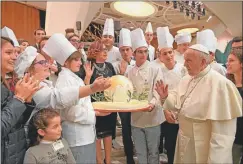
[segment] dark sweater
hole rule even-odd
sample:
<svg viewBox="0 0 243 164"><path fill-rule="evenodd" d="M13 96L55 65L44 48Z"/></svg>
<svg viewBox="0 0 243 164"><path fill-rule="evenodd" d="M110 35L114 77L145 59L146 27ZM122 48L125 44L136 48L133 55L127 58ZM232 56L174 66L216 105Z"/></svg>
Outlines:
<svg viewBox="0 0 243 164"><path fill-rule="evenodd" d="M237 129L234 143L236 144L243 145L243 117L238 117L237 120ZM243 98L243 88L241 87L239 87L237 88L242 98Z"/></svg>

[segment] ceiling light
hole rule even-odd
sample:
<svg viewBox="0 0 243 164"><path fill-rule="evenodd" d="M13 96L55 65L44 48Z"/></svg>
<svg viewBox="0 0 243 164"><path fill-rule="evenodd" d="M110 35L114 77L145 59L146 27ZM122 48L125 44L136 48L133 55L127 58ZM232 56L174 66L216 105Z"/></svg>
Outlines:
<svg viewBox="0 0 243 164"><path fill-rule="evenodd" d="M191 33L191 34L196 32L200 30L197 28L185 28L180 30L179 31L178 29L177 34L185 32L187 32Z"/></svg>
<svg viewBox="0 0 243 164"><path fill-rule="evenodd" d="M117 11L122 14L124 14L128 16L135 17L146 17L154 14L157 10L157 8L153 5L149 3L145 2L132 2L119 1L117 2L113 2L111 6L113 7L111 8L116 10L114 11Z"/></svg>

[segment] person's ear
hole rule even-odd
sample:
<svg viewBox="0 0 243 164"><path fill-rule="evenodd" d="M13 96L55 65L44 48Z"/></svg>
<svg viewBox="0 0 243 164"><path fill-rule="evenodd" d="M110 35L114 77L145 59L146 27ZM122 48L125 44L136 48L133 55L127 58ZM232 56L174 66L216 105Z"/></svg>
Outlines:
<svg viewBox="0 0 243 164"><path fill-rule="evenodd" d="M44 137L45 135L45 131L42 129L38 129L37 132L40 136Z"/></svg>

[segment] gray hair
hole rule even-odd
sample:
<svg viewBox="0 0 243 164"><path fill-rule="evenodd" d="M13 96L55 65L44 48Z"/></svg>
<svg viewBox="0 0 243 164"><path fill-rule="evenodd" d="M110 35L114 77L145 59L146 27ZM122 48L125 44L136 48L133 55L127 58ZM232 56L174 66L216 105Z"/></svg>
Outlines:
<svg viewBox="0 0 243 164"><path fill-rule="evenodd" d="M196 50L195 50L197 54L198 52L198 54L201 58L206 60L206 63L207 65L210 64L211 60L210 62L210 55L206 53Z"/></svg>

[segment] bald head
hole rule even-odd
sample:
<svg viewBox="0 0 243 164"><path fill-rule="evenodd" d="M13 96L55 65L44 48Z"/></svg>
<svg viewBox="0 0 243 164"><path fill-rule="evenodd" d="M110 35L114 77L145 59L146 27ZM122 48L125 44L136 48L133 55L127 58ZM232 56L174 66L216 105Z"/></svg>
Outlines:
<svg viewBox="0 0 243 164"><path fill-rule="evenodd" d="M197 50L191 49L190 48L185 52L184 56L185 60L185 64L184 64L188 71L188 74L191 76L195 76L201 72L201 71L205 69L208 64L210 63L210 59L209 55L203 52Z"/></svg>

